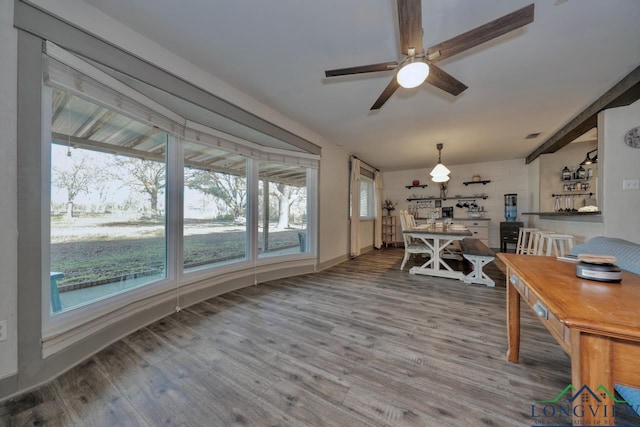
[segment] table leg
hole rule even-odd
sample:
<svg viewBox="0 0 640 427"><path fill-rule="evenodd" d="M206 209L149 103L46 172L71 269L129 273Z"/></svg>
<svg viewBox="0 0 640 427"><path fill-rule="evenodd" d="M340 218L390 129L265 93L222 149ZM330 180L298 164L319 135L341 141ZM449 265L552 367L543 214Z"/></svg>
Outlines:
<svg viewBox="0 0 640 427"><path fill-rule="evenodd" d="M433 241L433 249L434 253L433 256L434 264L433 262L433 267L435 271L439 271L440 269L441 257L440 251L441 253L441 242L439 238L434 238Z"/></svg>
<svg viewBox="0 0 640 427"><path fill-rule="evenodd" d="M612 342L610 338L603 336L590 334L577 331L571 331L571 357L572 385L582 394L572 402L573 410L573 425L596 426L594 425L615 425L614 410L614 392L611 366L612 352Z"/></svg>
<svg viewBox="0 0 640 427"><path fill-rule="evenodd" d="M473 255L465 254L464 255L465 258L470 261L473 266L473 271L466 276L465 275L464 282L466 283L483 284L490 287L495 287L495 283L483 270L483 266L493 261L495 259L492 257L481 257Z"/></svg>
<svg viewBox="0 0 640 427"><path fill-rule="evenodd" d="M433 253L429 261L419 267L412 267L409 271L410 274L421 274L454 279L463 280L465 276L463 272L455 270L444 261L442 256L442 252L447 245L455 240L453 239L442 239L438 236L426 236L417 234L412 237L416 237L423 241L433 252Z"/></svg>
<svg viewBox="0 0 640 427"><path fill-rule="evenodd" d="M517 363L519 360L520 332L520 296L514 285L509 282L509 275L507 275L507 321L508 347L507 358L509 362Z"/></svg>

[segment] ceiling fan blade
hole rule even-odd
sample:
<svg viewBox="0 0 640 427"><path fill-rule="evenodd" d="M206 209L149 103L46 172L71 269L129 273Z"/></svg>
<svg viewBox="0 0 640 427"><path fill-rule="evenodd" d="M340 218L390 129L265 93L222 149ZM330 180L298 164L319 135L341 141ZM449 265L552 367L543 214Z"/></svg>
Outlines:
<svg viewBox="0 0 640 427"><path fill-rule="evenodd" d="M390 82L376 101L370 109L371 110L376 110L380 109L383 105L399 87L399 83L398 83L395 75Z"/></svg>
<svg viewBox="0 0 640 427"><path fill-rule="evenodd" d="M374 72L392 70L398 67L398 63L394 61L392 62L388 62L368 65L351 67L339 69L329 70L325 70L325 77L331 77L356 74Z"/></svg>
<svg viewBox="0 0 640 427"><path fill-rule="evenodd" d="M431 62L440 61L500 36L530 23L534 21L534 3L488 23L443 42L430 47L427 54ZM434 55L433 59L430 55Z"/></svg>
<svg viewBox="0 0 640 427"><path fill-rule="evenodd" d="M467 89L467 86L434 64L430 63L429 66L429 74L426 80L426 82L454 96L458 96L462 92Z"/></svg>
<svg viewBox="0 0 640 427"><path fill-rule="evenodd" d="M422 44L423 32L422 23L421 0L397 0L399 22L400 42L402 55L408 55L408 48L414 48L416 55L423 52Z"/></svg>

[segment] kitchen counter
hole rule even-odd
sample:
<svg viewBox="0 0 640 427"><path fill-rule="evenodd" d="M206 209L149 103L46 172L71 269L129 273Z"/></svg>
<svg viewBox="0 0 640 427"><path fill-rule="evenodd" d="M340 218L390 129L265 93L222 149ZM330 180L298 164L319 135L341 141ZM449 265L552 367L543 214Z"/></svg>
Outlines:
<svg viewBox="0 0 640 427"><path fill-rule="evenodd" d="M541 219L558 220L569 221L592 222L602 222L602 211L597 211L595 212L526 212L521 215L536 215L541 217Z"/></svg>
<svg viewBox="0 0 640 427"><path fill-rule="evenodd" d="M455 221L489 221L492 219L490 218L476 218L464 217L460 218L456 217L452 219Z"/></svg>
<svg viewBox="0 0 640 427"><path fill-rule="evenodd" d="M595 212L526 212L521 215L530 215L551 216L585 216L602 215L602 211L597 211Z"/></svg>

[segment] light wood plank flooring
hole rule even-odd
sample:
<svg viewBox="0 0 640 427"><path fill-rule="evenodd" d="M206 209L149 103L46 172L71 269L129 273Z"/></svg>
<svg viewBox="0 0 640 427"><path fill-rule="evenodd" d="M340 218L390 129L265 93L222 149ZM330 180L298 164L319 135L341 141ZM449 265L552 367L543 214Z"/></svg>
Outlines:
<svg viewBox="0 0 640 427"><path fill-rule="evenodd" d="M459 281L410 275L399 270L403 250L391 248L369 253L323 272L265 283L214 298L181 311L128 336L42 388L0 406L0 426L42 425L59 426L150 426L169 425L192 426L376 426L530 426L532 401L552 398L570 382L570 360L528 308L523 306L521 362L514 365L506 361L505 297L504 276L495 266L488 271L499 285L495 288L465 284Z"/></svg>

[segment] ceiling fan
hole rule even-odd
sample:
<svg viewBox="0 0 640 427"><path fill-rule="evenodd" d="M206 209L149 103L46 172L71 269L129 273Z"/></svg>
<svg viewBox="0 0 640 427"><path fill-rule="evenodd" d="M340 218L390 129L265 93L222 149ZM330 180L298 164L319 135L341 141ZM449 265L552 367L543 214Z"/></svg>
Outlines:
<svg viewBox="0 0 640 427"><path fill-rule="evenodd" d="M372 106L371 110L380 109L383 105L400 86L407 88L416 87L425 81L455 96L466 90L467 86L434 64L435 63L479 45L530 23L534 21L534 3L441 43L435 45L424 51L422 47L423 28L422 23L421 0L397 0L399 23L401 51L407 57L399 63L395 61L361 66L330 70L325 71L325 77L331 77L382 71L399 70Z"/></svg>

